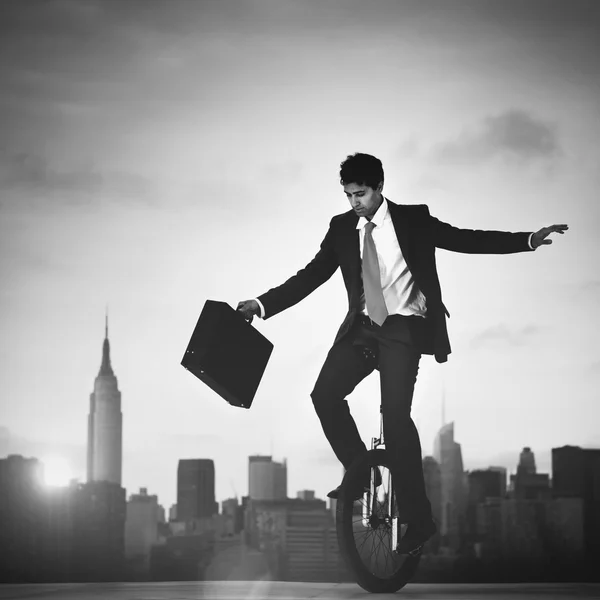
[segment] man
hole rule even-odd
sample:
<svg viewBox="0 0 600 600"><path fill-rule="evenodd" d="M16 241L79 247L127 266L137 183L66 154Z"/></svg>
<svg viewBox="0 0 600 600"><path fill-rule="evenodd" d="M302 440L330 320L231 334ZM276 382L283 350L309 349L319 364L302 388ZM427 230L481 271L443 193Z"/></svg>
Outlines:
<svg viewBox="0 0 600 600"><path fill-rule="evenodd" d="M430 216L427 205L401 205L393 203L383 196L384 175L381 161L374 156L358 153L348 157L341 165L340 180L352 210L333 217L319 251L310 263L287 281L254 299L239 302L237 309L250 321L255 315L268 319L300 301L322 284L340 267L348 296L349 308L319 375L311 396L325 434L340 462L347 470L355 458L367 451L350 413L346 398L362 380L374 370L376 363L380 373L384 435L387 449L391 457L394 480L401 483L397 490L400 507L406 516L408 527L397 548L399 554L414 552L437 531L425 491L419 435L410 414L414 387L422 353L433 355L438 363L445 362L451 351L446 326L446 316L450 316L443 303L435 260L435 247L458 252L501 254L531 251L553 241L545 239L552 232L564 233L568 225L554 225L535 232L516 233L459 229ZM336 499L340 486L327 495ZM369 360L370 355L376 356L377 361ZM365 473L365 485L370 474Z"/></svg>

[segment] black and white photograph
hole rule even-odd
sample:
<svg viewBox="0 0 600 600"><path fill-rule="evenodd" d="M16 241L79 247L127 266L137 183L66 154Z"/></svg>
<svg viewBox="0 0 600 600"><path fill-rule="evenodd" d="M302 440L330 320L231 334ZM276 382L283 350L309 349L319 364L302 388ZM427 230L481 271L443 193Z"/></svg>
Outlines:
<svg viewBox="0 0 600 600"><path fill-rule="evenodd" d="M565 600L600 597L600 3L596 0L0 0L0 599L220 600L403 597L420 600L461 598Z"/></svg>

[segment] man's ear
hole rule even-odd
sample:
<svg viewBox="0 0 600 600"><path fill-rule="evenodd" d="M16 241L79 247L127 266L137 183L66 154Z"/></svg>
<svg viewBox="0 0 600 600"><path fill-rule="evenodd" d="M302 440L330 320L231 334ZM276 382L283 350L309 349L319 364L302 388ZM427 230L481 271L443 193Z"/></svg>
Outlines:
<svg viewBox="0 0 600 600"><path fill-rule="evenodd" d="M382 180L378 185L376 189L377 189L377 191L381 193L383 189L384 183Z"/></svg>

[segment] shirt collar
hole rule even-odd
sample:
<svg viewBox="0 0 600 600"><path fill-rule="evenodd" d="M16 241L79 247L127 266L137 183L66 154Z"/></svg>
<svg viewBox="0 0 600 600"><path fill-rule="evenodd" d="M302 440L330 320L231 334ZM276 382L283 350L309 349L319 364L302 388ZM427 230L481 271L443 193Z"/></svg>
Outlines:
<svg viewBox="0 0 600 600"><path fill-rule="evenodd" d="M384 196L381 204L374 215L371 220L375 225L377 227L381 227L388 216L389 218L389 212L387 199ZM358 220L356 227L357 229L361 229L369 222L366 218L361 216Z"/></svg>

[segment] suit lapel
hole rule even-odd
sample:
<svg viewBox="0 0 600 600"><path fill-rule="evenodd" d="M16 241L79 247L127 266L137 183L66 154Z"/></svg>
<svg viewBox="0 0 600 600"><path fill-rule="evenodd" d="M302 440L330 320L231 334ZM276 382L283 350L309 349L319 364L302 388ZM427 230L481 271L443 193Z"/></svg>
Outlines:
<svg viewBox="0 0 600 600"><path fill-rule="evenodd" d="M388 207L402 254L409 268L413 273L412 264L412 258L410 254L409 231L406 214L402 206L391 202L388 199Z"/></svg>
<svg viewBox="0 0 600 600"><path fill-rule="evenodd" d="M360 252L360 242L359 231L356 227L358 220L358 216L354 214L351 214L349 220L349 226L348 228L345 242L348 255L351 259L351 264L352 268L360 278L361 265Z"/></svg>
<svg viewBox="0 0 600 600"><path fill-rule="evenodd" d="M360 255L360 242L359 231L356 227L358 221L358 217L353 211L348 213L347 220L343 229L343 241L342 239L343 249L342 254L347 257L347 264L349 271L351 285L353 289L351 295L354 296L354 294L360 295L362 288L361 262Z"/></svg>

